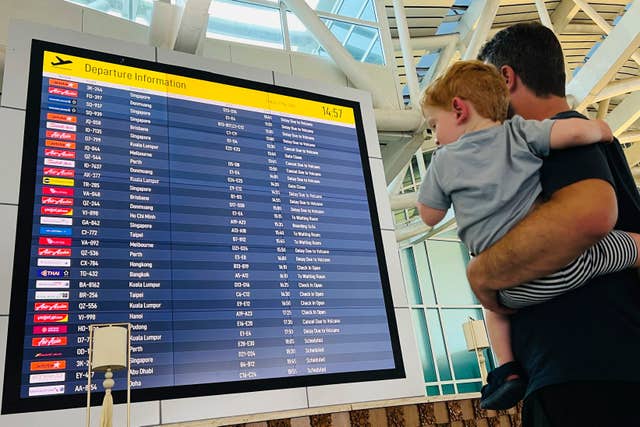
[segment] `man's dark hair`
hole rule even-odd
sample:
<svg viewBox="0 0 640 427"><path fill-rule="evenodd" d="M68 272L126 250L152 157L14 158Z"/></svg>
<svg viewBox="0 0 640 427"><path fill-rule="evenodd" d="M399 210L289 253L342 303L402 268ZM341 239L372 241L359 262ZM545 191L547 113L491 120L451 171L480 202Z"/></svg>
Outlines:
<svg viewBox="0 0 640 427"><path fill-rule="evenodd" d="M548 28L538 23L519 23L500 31L488 42L484 45L477 59L493 64L499 69L504 65L510 66L526 86L532 90L536 96L544 97L551 95L565 97L565 75L564 58L561 46L555 34Z"/></svg>

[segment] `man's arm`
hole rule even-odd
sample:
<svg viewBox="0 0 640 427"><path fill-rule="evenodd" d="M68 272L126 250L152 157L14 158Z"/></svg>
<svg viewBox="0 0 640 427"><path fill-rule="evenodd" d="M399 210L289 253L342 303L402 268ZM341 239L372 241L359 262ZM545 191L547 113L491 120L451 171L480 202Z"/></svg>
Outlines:
<svg viewBox="0 0 640 427"><path fill-rule="evenodd" d="M550 145L551 149L559 149L582 145L592 144L602 141L609 142L613 140L613 135L611 130L607 123L602 120L586 120L579 118L570 118L572 119L555 120L551 129L550 138Z"/></svg>
<svg viewBox="0 0 640 427"><path fill-rule="evenodd" d="M614 227L617 217L617 203L614 190L610 183L601 179L588 179L573 183L556 191L549 200L538 207L492 246L471 260L467 268L467 273L470 284L477 297L486 308L500 312L506 312L496 302L496 291L548 275L560 269L602 238Z"/></svg>
<svg viewBox="0 0 640 427"><path fill-rule="evenodd" d="M430 226L434 226L440 222L445 216L447 211L430 207L420 202L417 202L416 206L420 215L422 219L426 224Z"/></svg>

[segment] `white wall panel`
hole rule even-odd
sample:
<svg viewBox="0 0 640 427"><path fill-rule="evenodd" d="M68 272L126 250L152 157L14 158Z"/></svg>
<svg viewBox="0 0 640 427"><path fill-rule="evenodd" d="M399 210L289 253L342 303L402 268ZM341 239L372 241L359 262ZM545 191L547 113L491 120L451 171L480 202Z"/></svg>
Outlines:
<svg viewBox="0 0 640 427"><path fill-rule="evenodd" d="M370 166L372 177L374 190L381 229L386 230L394 230L395 228L388 195L386 188L386 182L384 176L384 169L382 159L370 159Z"/></svg>
<svg viewBox="0 0 640 427"><path fill-rule="evenodd" d="M240 415L305 408L307 407L307 394L305 388L294 388L296 389L276 390L233 394L161 401L162 423L167 423Z"/></svg>
<svg viewBox="0 0 640 427"><path fill-rule="evenodd" d="M223 61L231 62L231 49L228 43L213 39L205 39L200 46L202 56L206 58L211 58Z"/></svg>
<svg viewBox="0 0 640 427"><path fill-rule="evenodd" d="M326 58L304 54L295 53L291 53L291 61L292 73L294 77L314 80L323 84L347 87L347 78L337 66Z"/></svg>
<svg viewBox="0 0 640 427"><path fill-rule="evenodd" d="M223 61L207 58L200 57L180 52L163 49L158 49L157 56L158 62L173 65L181 66L215 73L249 80L272 84L273 80L273 72L257 68L244 67L240 68L236 65Z"/></svg>
<svg viewBox="0 0 640 427"><path fill-rule="evenodd" d="M106 37L114 38L131 42L143 44L149 44L149 27L144 25L133 22L125 19L112 16L105 13L96 11L88 8L84 8L83 12L83 22L82 31L85 33Z"/></svg>
<svg viewBox="0 0 640 427"><path fill-rule="evenodd" d="M291 64L289 54L283 51L278 50L235 43L230 43L231 61L236 64L239 64L271 70L285 74L291 74Z"/></svg>
<svg viewBox="0 0 640 427"><path fill-rule="evenodd" d="M21 165L22 159L22 152L25 115L24 111L0 107L0 129L2 129L2 137L0 140L0 175L0 203L11 204L17 205L18 201Z"/></svg>
<svg viewBox="0 0 640 427"><path fill-rule="evenodd" d="M60 0L2 0L0 3L0 44L6 45L8 40L9 22L15 19L28 21L53 26L60 28L78 31L82 31L82 15L84 8L66 1Z"/></svg>
<svg viewBox="0 0 640 427"><path fill-rule="evenodd" d="M400 258L396 237L394 232L389 230L383 230L382 235L388 272L392 294L394 307L406 307L408 303L404 283Z"/></svg>
<svg viewBox="0 0 640 427"><path fill-rule="evenodd" d="M408 309L395 309L405 369L406 378L402 379L387 380L308 387L309 406L312 407L339 404L391 399L396 398L424 396L423 377L415 341L412 329L410 314Z"/></svg>
<svg viewBox="0 0 640 427"><path fill-rule="evenodd" d="M274 81L276 85L290 87L298 89L344 99L348 99L360 102L363 119L363 123L368 153L369 157L381 158L380 148L375 123L375 118L372 107L371 96L368 92L362 91L355 89L324 84L315 80L303 79L277 73L274 76Z"/></svg>
<svg viewBox="0 0 640 427"><path fill-rule="evenodd" d="M8 315L10 302L12 273L13 269L14 251L17 214L17 206L4 205L0 204L0 224L2 224L0 231L0 311L0 315Z"/></svg>
<svg viewBox="0 0 640 427"><path fill-rule="evenodd" d="M22 21L11 21L10 26L10 34L6 57L5 78L3 82L2 99L2 106L24 109L26 108L27 88L29 69L31 39L38 39L115 54L155 61L155 48L151 46L143 46L118 40L104 38L68 30L62 30Z"/></svg>

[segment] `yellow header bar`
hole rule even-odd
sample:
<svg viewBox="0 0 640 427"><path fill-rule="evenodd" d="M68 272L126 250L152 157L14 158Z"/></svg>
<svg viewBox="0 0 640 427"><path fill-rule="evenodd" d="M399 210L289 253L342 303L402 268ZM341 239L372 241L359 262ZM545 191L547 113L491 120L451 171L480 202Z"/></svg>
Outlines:
<svg viewBox="0 0 640 427"><path fill-rule="evenodd" d="M243 106L283 113L349 124L355 124L353 109L348 107L235 86L128 66L121 65L53 52L44 51L43 72L53 73L69 77L108 83L131 87L133 91L137 88L208 100L239 106Z"/></svg>

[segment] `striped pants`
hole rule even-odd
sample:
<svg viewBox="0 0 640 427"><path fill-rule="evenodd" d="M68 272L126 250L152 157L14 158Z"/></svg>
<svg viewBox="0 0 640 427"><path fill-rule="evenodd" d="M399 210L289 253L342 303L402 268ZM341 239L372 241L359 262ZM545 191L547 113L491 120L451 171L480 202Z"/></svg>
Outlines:
<svg viewBox="0 0 640 427"><path fill-rule="evenodd" d="M597 276L615 272L631 267L636 261L638 257L638 248L633 238L624 232L614 230L575 260L559 271L543 278L508 289L500 290L499 295L500 302L505 306L516 309L540 303L558 296L583 285L593 278Z"/></svg>

